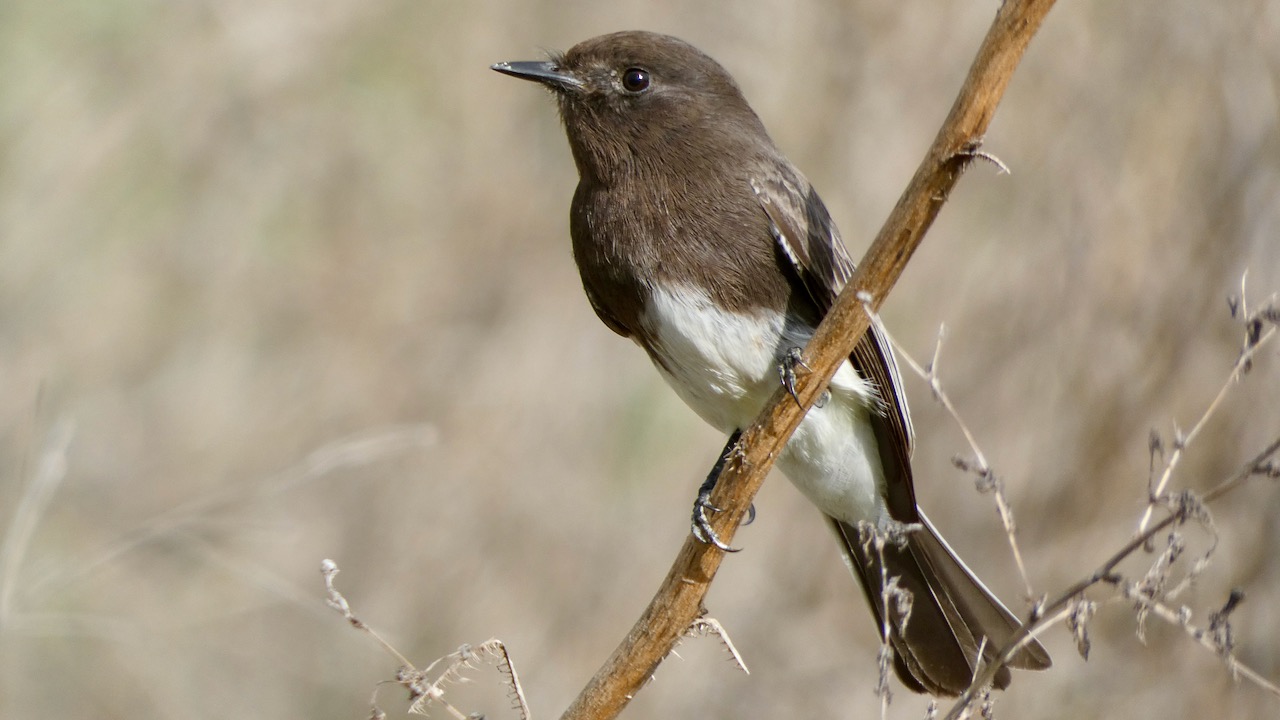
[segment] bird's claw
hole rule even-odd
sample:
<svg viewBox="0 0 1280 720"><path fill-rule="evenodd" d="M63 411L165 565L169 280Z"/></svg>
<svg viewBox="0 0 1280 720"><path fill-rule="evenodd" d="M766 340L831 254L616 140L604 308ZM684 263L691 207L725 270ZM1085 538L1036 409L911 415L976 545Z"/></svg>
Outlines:
<svg viewBox="0 0 1280 720"><path fill-rule="evenodd" d="M781 382L798 406L803 409L803 405L795 389L796 379L795 367L800 366L811 372L810 367L804 362L802 349L798 347L791 347L787 351L778 365L778 369Z"/></svg>
<svg viewBox="0 0 1280 720"><path fill-rule="evenodd" d="M705 544L711 544L725 552L739 552L743 548L734 548L723 542L711 526L707 511L720 512L720 509L709 502L709 494L705 498L701 493L695 501L691 526L691 532L697 540ZM756 518L756 510L753 503L749 507L747 515L739 525L743 526L750 525Z"/></svg>
<svg viewBox="0 0 1280 720"><path fill-rule="evenodd" d="M709 491L705 492L700 492L694 504L691 532L701 543L713 545L724 552L738 552L742 548L733 548L721 540L711 525L708 510L719 513L720 509L710 503Z"/></svg>
<svg viewBox="0 0 1280 720"><path fill-rule="evenodd" d="M693 508L691 523L691 532L696 539L705 544L710 544L725 552L738 552L741 548L733 548L721 540L711 525L708 511L714 514L722 510L712 504L710 498L718 478L741 435L742 431L738 430L731 434L715 465L699 489ZM748 512L748 516L744 524L748 524L755 519L755 509L753 503Z"/></svg>

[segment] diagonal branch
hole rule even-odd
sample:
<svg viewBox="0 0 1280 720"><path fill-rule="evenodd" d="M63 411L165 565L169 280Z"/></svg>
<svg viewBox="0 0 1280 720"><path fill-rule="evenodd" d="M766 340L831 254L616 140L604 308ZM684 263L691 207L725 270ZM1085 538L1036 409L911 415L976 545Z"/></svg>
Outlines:
<svg viewBox="0 0 1280 720"><path fill-rule="evenodd" d="M715 516L714 529L724 541L729 542L766 475L808 409L812 405L868 327L869 319L863 304L877 310L903 271L969 161L977 156L982 138L1027 46L1054 2L1050 0L1005 0L977 54L954 105L924 159L843 292L805 349L802 365L812 369L794 386L796 402L781 386L755 423L744 432L737 452L726 462L711 500L722 511ZM562 716L562 720L599 720L616 717L653 672L702 609L702 600L724 556L722 551L689 537L656 595L624 640Z"/></svg>
<svg viewBox="0 0 1280 720"><path fill-rule="evenodd" d="M1082 597L1087 589L1116 577L1116 568L1123 562L1167 528L1183 522L1194 513L1196 507L1206 505L1233 491L1255 476L1272 476L1274 459L1280 452L1280 438L1276 438L1232 475L1208 491L1194 503L1189 502L1178 505L1162 520L1148 525L1147 529L1130 540L1095 569L1092 574L1076 582L1037 609L1037 616L1014 633L1008 644L958 698L943 720L957 720L962 717L980 690L993 680L998 669L1010 660L1020 648L1049 626L1064 619L1074 601ZM1269 690L1273 686L1268 683L1262 686Z"/></svg>

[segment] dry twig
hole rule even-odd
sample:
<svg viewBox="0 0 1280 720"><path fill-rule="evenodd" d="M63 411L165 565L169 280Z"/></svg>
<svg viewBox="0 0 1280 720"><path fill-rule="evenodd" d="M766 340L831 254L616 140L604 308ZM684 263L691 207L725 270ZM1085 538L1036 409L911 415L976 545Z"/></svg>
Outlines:
<svg viewBox="0 0 1280 720"><path fill-rule="evenodd" d="M1193 503L1185 503L1178 506L1168 515L1128 542L1101 564L1087 577L1075 583L1043 605L1039 613L1016 633L1009 647L1004 648L965 693L960 696L946 716L945 720L957 720L977 698L978 690L990 682L996 671L1030 640L1059 622L1067 622L1074 634L1082 654L1087 654L1089 646L1085 625L1094 608L1081 608L1085 591L1100 583L1120 585L1123 581L1116 568L1160 533L1198 518L1205 505L1238 488L1254 477L1272 477L1275 462L1280 455L1280 438L1276 438L1235 472ZM1125 596L1145 607L1154 614L1161 607L1156 599L1149 598L1134 584ZM1233 672L1250 679L1262 677L1230 657L1228 663ZM1270 692L1275 686L1267 680L1258 684ZM1158 615L1165 616L1162 610Z"/></svg>
<svg viewBox="0 0 1280 720"><path fill-rule="evenodd" d="M922 366L885 330L899 359L903 360L914 372L927 382L934 398L945 409L962 432L975 458L971 460L957 456L952 461L957 468L976 475L976 486L980 492L993 494L1010 547L1024 587L1026 600L1034 601L1035 595L1016 536L1016 527L1012 507L1008 501L1003 482L989 465L973 434L944 390L938 372L940 357L946 326L939 328L932 361L926 366ZM869 306L865 310L870 314L875 313Z"/></svg>
<svg viewBox="0 0 1280 720"><path fill-rule="evenodd" d="M464 680L463 671L474 669L478 661L494 661L509 690L513 709L517 711L521 720L529 720L531 714L513 663L503 643L495 637L475 647L465 643L457 651L437 659L425 668L419 669L393 646L354 614L348 602L335 586L335 579L339 569L334 561L325 558L320 566L325 585L328 605L343 616L353 627L370 635L401 665L394 682L409 691L411 704L408 712L425 715L432 704L438 705L457 720L467 720L477 715L464 713L444 699L446 685ZM370 717L379 720L386 714L377 706L377 687L370 702ZM433 681L430 673L444 663Z"/></svg>
<svg viewBox="0 0 1280 720"><path fill-rule="evenodd" d="M1144 640L1147 617L1153 615L1183 627L1194 639L1223 657L1234 677L1243 677L1278 696L1277 686L1241 663L1231 654L1230 627L1225 618L1242 597L1235 594L1206 631L1189 624L1189 609L1175 614L1161 601L1177 598L1207 566L1219 542L1207 504L1255 477L1280 478L1275 458L1280 452L1280 437L1234 474L1201 497L1190 491L1167 495L1167 483L1190 438L1202 431L1236 380L1249 370L1258 350L1274 337L1280 327L1280 308L1275 297L1251 315L1242 300L1229 303L1234 317L1244 320L1245 343L1225 385L1194 425L1192 434L1180 438L1159 482L1152 486L1150 503L1141 520L1142 531L1090 575L1053 599L1037 602L1030 621L989 667L980 674L947 714L948 719L968 716L975 702L989 703L982 691L994 674L1017 650L1055 624L1064 622L1073 634L1080 654L1087 658L1091 647L1087 625L1099 605L1083 596L1086 589L1103 582L1122 588L1122 596L1135 604L1138 638ZM985 478L994 476L972 434L942 388L936 371L942 336L940 332L932 363L925 368L898 347L902 359L928 383L934 395L959 426L976 457L974 462L956 460L957 467L978 474L980 491ZM1187 549L1179 528L1189 520L1199 523L1212 536L1209 548L1193 563L1182 579L1170 586L1171 570ZM1140 580L1130 582L1116 572L1117 565L1140 549L1152 550L1151 541L1164 530L1169 530L1166 545ZM1021 571L1022 565L1012 521L1001 487L994 487L1010 544ZM1154 432L1149 444L1154 478L1157 457L1162 457L1163 444ZM1164 520L1151 527L1149 516L1159 506L1170 512ZM1023 569L1023 578L1030 596L1034 593Z"/></svg>
<svg viewBox="0 0 1280 720"><path fill-rule="evenodd" d="M745 674L749 675L750 671L727 631L719 621L710 617L702 617L695 620L682 637L700 638L712 635L717 637L737 667Z"/></svg>
<svg viewBox="0 0 1280 720"><path fill-rule="evenodd" d="M1244 298L1244 280L1242 279L1242 295L1239 301L1228 301L1233 314L1243 318L1246 326L1245 339L1241 353L1233 369L1216 395L1189 432L1184 434L1175 429L1173 451L1166 463L1160 477L1150 489L1148 504L1138 524L1138 533L1145 531L1157 506L1161 504L1164 493L1189 444L1199 435L1220 405L1229 390L1252 366L1252 361L1258 348L1265 344L1277 331L1276 316L1278 312L1274 303L1269 303L1256 313L1249 314ZM1153 432L1152 447L1153 456L1160 444L1158 437Z"/></svg>

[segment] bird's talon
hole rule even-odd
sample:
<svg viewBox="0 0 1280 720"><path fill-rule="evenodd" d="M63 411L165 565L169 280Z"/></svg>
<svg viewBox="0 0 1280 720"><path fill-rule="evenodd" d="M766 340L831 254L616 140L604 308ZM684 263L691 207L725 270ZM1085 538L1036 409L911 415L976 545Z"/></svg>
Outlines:
<svg viewBox="0 0 1280 720"><path fill-rule="evenodd" d="M795 366L803 367L808 371L812 371L803 359L802 349L798 347L790 347L778 365L779 375L783 386L793 398L797 405L803 409L803 405L795 389L796 379Z"/></svg>
<svg viewBox="0 0 1280 720"><path fill-rule="evenodd" d="M718 512L721 511L709 502L709 492L705 494L700 492L694 505L691 532L701 543L713 545L724 552L739 552L742 548L733 548L721 540L711 525L707 511Z"/></svg>
<svg viewBox="0 0 1280 720"><path fill-rule="evenodd" d="M717 479L741 435L741 430L735 430L729 438L715 465L699 489L693 507L691 526L691 532L696 539L705 544L711 544L725 552L739 552L739 548L733 548L722 541L711 526L708 512L717 513L722 510L711 503L710 498ZM754 506L749 512L754 518Z"/></svg>

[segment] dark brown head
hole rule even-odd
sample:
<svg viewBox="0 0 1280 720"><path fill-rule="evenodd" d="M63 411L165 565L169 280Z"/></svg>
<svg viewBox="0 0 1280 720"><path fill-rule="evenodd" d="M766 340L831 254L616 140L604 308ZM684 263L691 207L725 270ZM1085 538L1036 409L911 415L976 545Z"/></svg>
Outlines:
<svg viewBox="0 0 1280 720"><path fill-rule="evenodd" d="M766 132L729 73L713 59L678 38L649 32L627 31L592 38L547 61L503 62L491 67L498 72L541 83L554 92L580 174L586 179L607 183L616 172L661 171L674 165L685 172L701 164L722 165L726 157L745 158L773 148Z"/></svg>

